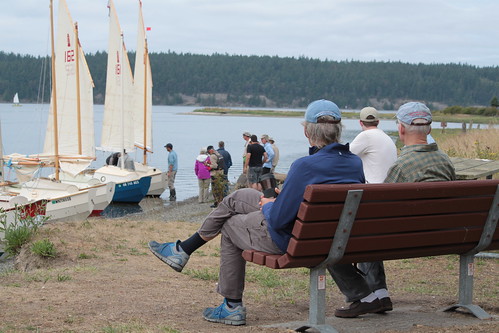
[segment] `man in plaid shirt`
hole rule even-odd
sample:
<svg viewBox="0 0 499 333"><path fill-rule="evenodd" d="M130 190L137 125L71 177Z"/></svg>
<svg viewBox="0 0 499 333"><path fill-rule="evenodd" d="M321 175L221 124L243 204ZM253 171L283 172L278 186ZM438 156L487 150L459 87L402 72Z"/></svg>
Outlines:
<svg viewBox="0 0 499 333"><path fill-rule="evenodd" d="M438 149L436 142L428 144L427 137L431 130L432 115L427 106L418 102L408 102L400 107L396 115L400 140L405 144L398 158L388 171L385 183L414 182L441 181L448 181L456 179L454 166L447 155ZM354 302L348 307L337 309L334 315L338 317L349 318L372 312L381 313L392 310L393 306L388 292L383 262L358 263L358 271L354 266L347 264L338 265L328 268L336 283L349 302ZM379 306L375 307L377 301Z"/></svg>

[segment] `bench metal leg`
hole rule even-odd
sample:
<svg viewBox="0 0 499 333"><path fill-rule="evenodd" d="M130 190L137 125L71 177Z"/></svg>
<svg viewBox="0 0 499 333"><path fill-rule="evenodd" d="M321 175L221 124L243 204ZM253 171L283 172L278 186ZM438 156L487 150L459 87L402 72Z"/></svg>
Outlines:
<svg viewBox="0 0 499 333"><path fill-rule="evenodd" d="M304 332L310 328L316 328L319 332L330 333L338 333L332 326L325 324L326 299L325 295L326 291L326 270L325 266L319 266L314 268L310 269L310 284L309 288L310 292L309 307L309 321L304 325L296 329L297 332Z"/></svg>
<svg viewBox="0 0 499 333"><path fill-rule="evenodd" d="M459 288L459 303L446 308L442 311L451 311L455 310L460 307L464 308L468 310L479 319L490 319L491 317L487 312L483 310L480 306L472 304L473 292L474 257L473 253L468 255L460 255L460 265Z"/></svg>

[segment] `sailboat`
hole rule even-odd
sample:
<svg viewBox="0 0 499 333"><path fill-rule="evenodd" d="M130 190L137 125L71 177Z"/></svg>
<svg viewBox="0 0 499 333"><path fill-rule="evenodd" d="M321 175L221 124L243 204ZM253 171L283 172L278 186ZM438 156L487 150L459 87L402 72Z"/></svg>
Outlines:
<svg viewBox="0 0 499 333"><path fill-rule="evenodd" d="M43 153L31 156L28 159L12 155L8 163L17 165L16 172L19 180L24 178L20 171L27 168L28 163L34 168L49 167L54 167L55 173L52 179L36 177L16 185L11 186L10 190L31 199L40 198L48 199L46 214L51 216L51 220L63 219L79 220L89 216L99 198L106 199L109 184L96 185L92 183L78 186L68 180L83 172L95 158L93 111L93 83L78 37L78 26L74 25L65 0L59 0L57 40L54 39L53 18L53 1L50 0L52 34L52 93ZM100 197L96 197L98 190L103 193Z"/></svg>
<svg viewBox="0 0 499 333"><path fill-rule="evenodd" d="M147 196L161 196L167 185L167 178L166 173L157 168L149 166L147 162L147 152L152 153L152 89L153 85L151 68L149 58L146 34L142 12L142 2L139 0L139 12L137 46L134 71L134 95L134 106L133 111L135 112L134 123L135 146L143 151L143 157L142 164L136 162L136 171L142 175L151 176L151 184Z"/></svg>
<svg viewBox="0 0 499 333"><path fill-rule="evenodd" d="M101 150L120 153L124 157L126 152L134 151L135 134L134 129L136 118L133 111L133 77L116 10L113 1L109 0L108 4L109 12L109 40L105 99L101 141ZM149 190L152 176L142 174L130 169L126 169L123 157L118 165L106 165L94 171L94 177L104 182L112 181L116 183L115 191L112 202L119 202L138 203L145 197Z"/></svg>
<svg viewBox="0 0 499 333"><path fill-rule="evenodd" d="M40 199L31 201L27 198L16 193L9 193L5 186L10 184L10 182L6 182L4 178L4 168L3 151L1 129L1 123L0 125L0 221L4 223L4 227L7 227L11 224L19 222L28 218L36 218L39 216L45 216L46 212L46 200ZM4 231L0 231L0 258L4 252L3 242L5 237Z"/></svg>
<svg viewBox="0 0 499 333"><path fill-rule="evenodd" d="M13 102L12 106L18 107L16 106L22 106L22 104L20 104L20 102L19 97L17 92L16 92L13 98Z"/></svg>

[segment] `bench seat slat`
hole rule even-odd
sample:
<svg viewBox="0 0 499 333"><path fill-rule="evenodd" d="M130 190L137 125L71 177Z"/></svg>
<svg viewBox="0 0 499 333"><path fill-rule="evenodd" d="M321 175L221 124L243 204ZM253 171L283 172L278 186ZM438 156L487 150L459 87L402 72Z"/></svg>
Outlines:
<svg viewBox="0 0 499 333"><path fill-rule="evenodd" d="M306 189L304 195L304 199L309 202L342 202L345 200L347 191L355 189L364 189L363 200L411 200L423 198L438 198L481 195L485 194L494 195L498 183L488 180L477 180L472 182L468 181L424 182L417 183L416 189L414 189L416 183L368 184L319 184L309 185Z"/></svg>
<svg viewBox="0 0 499 333"><path fill-rule="evenodd" d="M382 251L374 251L351 254L346 255L339 263L351 263L377 261L383 258L382 260L395 260L409 258L453 254L457 252L464 253L471 249L476 244L472 243L448 246L435 246L422 249L420 248L410 248L402 250ZM287 253L282 255L275 255L267 254L274 260L277 258L278 265L270 267L276 269L281 269L303 267L314 267L320 264L326 259L326 255L321 256L299 257L292 257Z"/></svg>
<svg viewBox="0 0 499 333"><path fill-rule="evenodd" d="M482 197L474 198L437 199L429 200L405 201L398 201L384 202L380 201L374 202L366 202L363 197L355 219L370 218L379 218L428 215L458 213L483 212L488 212L493 199L493 197L489 197L485 199ZM298 219L309 221L317 221L334 220L339 219L344 204L311 204L306 202L302 202L297 215Z"/></svg>
<svg viewBox="0 0 499 333"><path fill-rule="evenodd" d="M401 217L382 219L362 219L356 220L351 231L351 235L354 236L379 233L380 230L389 230L390 233L398 233L410 231L426 231L443 229L453 227L476 226L482 226L488 214L484 212L482 213L450 214L448 215L423 216ZM296 220L292 233L296 239L332 238L339 221L311 222Z"/></svg>
<svg viewBox="0 0 499 333"><path fill-rule="evenodd" d="M477 243L480 238L482 232L481 228L458 228L454 230L449 230L425 232L419 232L399 234L381 235L368 236L350 237L346 249L346 254L353 252L370 251L375 251L379 249L401 249L411 247L425 247L437 245L449 245L454 244L458 245L464 243L473 242ZM332 243L332 238L304 240L299 240L292 238L289 243L287 251L292 257L303 256L310 256L328 254Z"/></svg>

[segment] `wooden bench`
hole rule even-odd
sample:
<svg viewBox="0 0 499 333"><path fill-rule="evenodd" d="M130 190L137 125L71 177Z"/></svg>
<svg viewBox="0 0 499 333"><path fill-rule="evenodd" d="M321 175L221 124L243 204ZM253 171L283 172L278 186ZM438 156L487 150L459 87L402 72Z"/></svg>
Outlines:
<svg viewBox="0 0 499 333"><path fill-rule="evenodd" d="M325 324L325 278L326 266L335 263L352 263L455 254L460 256L459 302L446 310L453 310L459 307L465 308L482 320L491 316L478 306L472 304L474 255L480 251L499 249L499 232L496 228L499 214L499 180L464 181L379 184L324 184L307 186L292 233L286 254L278 255L248 250L242 253L245 260L276 269L310 267L310 301L308 322L296 330L303 331L313 327L322 332L337 332L330 326Z"/></svg>

